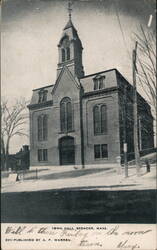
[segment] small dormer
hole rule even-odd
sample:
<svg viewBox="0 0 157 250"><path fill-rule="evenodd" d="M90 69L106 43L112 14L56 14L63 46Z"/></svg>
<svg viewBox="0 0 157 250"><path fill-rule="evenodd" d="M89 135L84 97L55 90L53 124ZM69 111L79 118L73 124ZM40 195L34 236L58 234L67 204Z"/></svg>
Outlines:
<svg viewBox="0 0 157 250"><path fill-rule="evenodd" d="M48 91L43 89L41 89L38 93L38 97L39 95L38 99L38 103L42 103L47 101L47 95Z"/></svg>
<svg viewBox="0 0 157 250"><path fill-rule="evenodd" d="M99 75L97 75L97 76L93 78L94 88L94 90L100 90L105 88L105 76Z"/></svg>

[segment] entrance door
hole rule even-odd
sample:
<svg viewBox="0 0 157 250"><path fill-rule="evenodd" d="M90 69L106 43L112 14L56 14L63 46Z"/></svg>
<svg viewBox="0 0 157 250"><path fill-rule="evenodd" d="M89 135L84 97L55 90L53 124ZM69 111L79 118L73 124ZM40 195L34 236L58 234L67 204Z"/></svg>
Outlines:
<svg viewBox="0 0 157 250"><path fill-rule="evenodd" d="M71 165L75 164L75 153L74 138L69 136L67 136L62 138L59 140L59 144L60 160L60 165Z"/></svg>

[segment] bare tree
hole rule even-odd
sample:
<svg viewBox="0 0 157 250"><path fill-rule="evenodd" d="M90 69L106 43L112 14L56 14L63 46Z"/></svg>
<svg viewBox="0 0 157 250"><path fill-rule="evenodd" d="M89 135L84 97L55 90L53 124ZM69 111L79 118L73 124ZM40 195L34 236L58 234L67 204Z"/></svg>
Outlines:
<svg viewBox="0 0 157 250"><path fill-rule="evenodd" d="M2 159L1 163L3 164L3 167L6 171L8 168L8 160L10 143L11 139L15 136L28 136L26 132L25 131L25 125L28 121L28 115L26 112L27 103L24 99L20 98L22 99L16 101L14 105L10 107L7 101L3 99L2 98L1 107L1 155Z"/></svg>
<svg viewBox="0 0 157 250"><path fill-rule="evenodd" d="M156 67L156 37L154 32L150 29L144 29L141 25L140 30L140 32L135 34L135 37L138 42L137 64L138 73L138 75L137 73L139 86L141 87L145 94L146 98L148 102L151 106L152 112L154 116L154 119L156 119L156 102L157 98L156 81L157 72Z"/></svg>

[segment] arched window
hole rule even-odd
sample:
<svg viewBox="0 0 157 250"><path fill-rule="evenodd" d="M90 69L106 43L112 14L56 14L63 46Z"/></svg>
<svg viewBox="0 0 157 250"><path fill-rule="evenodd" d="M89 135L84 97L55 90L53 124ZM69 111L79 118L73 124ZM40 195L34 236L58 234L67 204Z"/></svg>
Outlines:
<svg viewBox="0 0 157 250"><path fill-rule="evenodd" d="M62 55L62 62L66 61L65 60L65 49L63 47L61 51Z"/></svg>
<svg viewBox="0 0 157 250"><path fill-rule="evenodd" d="M47 115L44 115L43 118L43 140L47 140L48 136L48 120Z"/></svg>
<svg viewBox="0 0 157 250"><path fill-rule="evenodd" d="M93 114L94 128L94 134L96 135L103 134L107 133L107 109L106 105L102 104L94 106L93 110Z"/></svg>
<svg viewBox="0 0 157 250"><path fill-rule="evenodd" d="M70 48L68 47L66 48L67 60L70 60Z"/></svg>
<svg viewBox="0 0 157 250"><path fill-rule="evenodd" d="M93 110L93 114L94 126L94 134L99 134L100 132L100 119L99 110L99 106L95 106Z"/></svg>
<svg viewBox="0 0 157 250"><path fill-rule="evenodd" d="M72 107L71 102L67 102L66 108L67 116L67 129L68 131L72 130Z"/></svg>
<svg viewBox="0 0 157 250"><path fill-rule="evenodd" d="M61 127L61 131L65 131L66 129L66 115L65 104L63 101L60 105L60 117Z"/></svg>
<svg viewBox="0 0 157 250"><path fill-rule="evenodd" d="M67 132L72 130L72 106L70 98L66 97L64 98L63 98L60 104L60 117L61 131L63 132Z"/></svg>
<svg viewBox="0 0 157 250"><path fill-rule="evenodd" d="M107 133L107 109L106 105L101 105L100 112L101 110L100 114L101 112L101 133L104 134L102 133Z"/></svg>
<svg viewBox="0 0 157 250"><path fill-rule="evenodd" d="M38 140L40 141L47 140L48 136L48 119L47 115L40 115L38 118Z"/></svg>
<svg viewBox="0 0 157 250"><path fill-rule="evenodd" d="M41 141L42 139L42 116L39 116L38 119L38 140Z"/></svg>

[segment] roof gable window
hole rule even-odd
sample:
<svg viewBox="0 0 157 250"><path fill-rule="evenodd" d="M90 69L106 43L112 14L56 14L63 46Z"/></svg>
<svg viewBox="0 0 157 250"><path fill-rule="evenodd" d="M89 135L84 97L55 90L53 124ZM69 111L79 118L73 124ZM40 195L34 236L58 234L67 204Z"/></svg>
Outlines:
<svg viewBox="0 0 157 250"><path fill-rule="evenodd" d="M96 76L94 79L93 77L94 86L94 90L98 90L103 89L105 88L105 84L104 79L105 81L105 76L101 76L100 75Z"/></svg>
<svg viewBox="0 0 157 250"><path fill-rule="evenodd" d="M39 94L38 92L39 96L38 103L42 103L47 101L47 95L48 91L46 90L41 90L40 92L39 90Z"/></svg>

